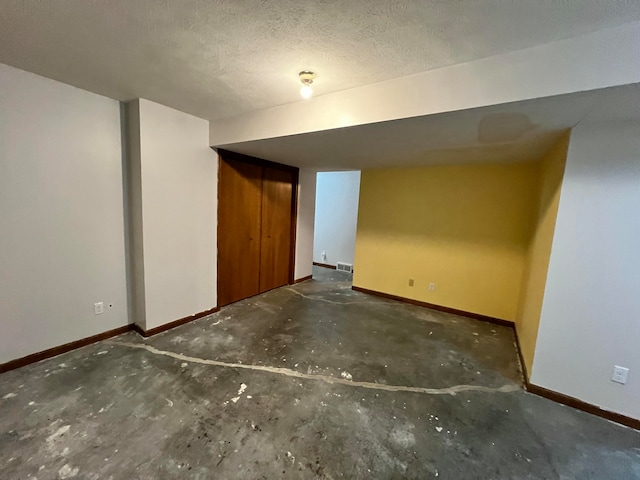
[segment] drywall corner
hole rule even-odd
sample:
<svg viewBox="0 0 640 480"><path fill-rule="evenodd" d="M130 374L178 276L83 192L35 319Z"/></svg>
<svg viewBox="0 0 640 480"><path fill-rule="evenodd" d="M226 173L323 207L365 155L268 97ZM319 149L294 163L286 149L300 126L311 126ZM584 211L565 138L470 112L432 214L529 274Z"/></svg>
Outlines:
<svg viewBox="0 0 640 480"><path fill-rule="evenodd" d="M142 202L142 184L140 126L140 102L138 98L125 104L126 132L126 191L125 220L128 232L127 239L127 267L129 275L128 284L130 304L130 322L139 326L144 330L146 326L144 271L144 264Z"/></svg>
<svg viewBox="0 0 640 480"><path fill-rule="evenodd" d="M634 419L640 419L640 350L637 345L640 334L640 303L637 298L640 287L638 241L640 237L640 218L637 214L640 197L640 121L635 110L628 120L584 122L573 128L571 135L549 265L531 378L533 384ZM625 386L610 380L614 364L629 368L631 373ZM603 109L614 106L603 104Z"/></svg>
<svg viewBox="0 0 640 480"><path fill-rule="evenodd" d="M135 257L143 253L143 268L135 272L139 287L141 274L144 280L144 328L148 331L216 307L216 272L217 178L218 160L208 143L209 121L144 99L139 99L132 113L132 120L137 120L138 132L132 125L133 151L139 150L139 164L134 154L131 163L135 176L132 183L139 188L132 199L136 229L141 225L144 234L135 236L143 245L136 245ZM138 192L141 196L140 208L136 205ZM136 299L140 302L140 295L136 292ZM139 137L139 148L135 143Z"/></svg>
<svg viewBox="0 0 640 480"><path fill-rule="evenodd" d="M524 364L525 374L529 375L532 369L538 331L555 228L570 136L568 131L545 155L539 162L539 189L538 206L531 237L527 250L521 290L518 305L518 313L516 319L516 327Z"/></svg>

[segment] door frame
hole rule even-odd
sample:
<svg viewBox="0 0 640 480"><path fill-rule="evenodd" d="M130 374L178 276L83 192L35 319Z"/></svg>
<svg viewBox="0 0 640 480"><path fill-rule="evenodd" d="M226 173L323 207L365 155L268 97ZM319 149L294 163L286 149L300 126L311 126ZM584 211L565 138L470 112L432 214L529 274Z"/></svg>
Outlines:
<svg viewBox="0 0 640 480"><path fill-rule="evenodd" d="M287 171L293 174L291 212L291 221L289 263L288 284L291 285L295 283L295 263L297 220L299 185L299 168L243 154L224 149L211 147L218 155L219 162L218 166L217 211L217 218L219 218L220 200L219 196L220 168L220 163L223 158L281 170ZM219 289L219 252L220 224L217 220L216 233L217 262L216 271L216 281L217 289Z"/></svg>

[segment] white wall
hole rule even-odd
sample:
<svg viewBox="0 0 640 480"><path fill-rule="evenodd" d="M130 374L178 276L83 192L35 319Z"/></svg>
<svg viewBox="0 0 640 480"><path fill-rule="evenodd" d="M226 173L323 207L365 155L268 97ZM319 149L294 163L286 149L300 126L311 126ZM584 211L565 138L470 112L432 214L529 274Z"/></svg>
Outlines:
<svg viewBox="0 0 640 480"><path fill-rule="evenodd" d="M322 172L317 174L316 195L315 226L313 248L313 261L333 265L339 262L354 264L354 259L360 180L360 171L351 171L349 172ZM322 258L322 251L326 251L326 259Z"/></svg>
<svg viewBox="0 0 640 480"><path fill-rule="evenodd" d="M563 183L531 380L534 384L569 395L606 409L639 419L640 415L640 123L625 122L577 126L572 133ZM630 368L629 382L624 386L610 381L614 364Z"/></svg>
<svg viewBox="0 0 640 480"><path fill-rule="evenodd" d="M295 260L295 267L294 278L297 280L312 275L313 252L314 230L316 191L316 171L308 169L300 169L299 173L298 194Z"/></svg>
<svg viewBox="0 0 640 480"><path fill-rule="evenodd" d="M217 225L217 184L218 162L217 154L208 147L209 125L207 121L140 98L130 105L129 121L134 122L139 117L139 158L135 153L130 160L133 170L140 167L139 178L140 185L135 185L131 197L139 197L138 214L133 213L133 242L138 244L133 253L135 276L138 280L134 292L138 305L144 296L143 309L136 309L136 321L147 330L215 307L217 303L216 267L217 251L216 229ZM135 125L129 125L129 131L135 133L137 129ZM130 139L134 151L138 139Z"/></svg>
<svg viewBox="0 0 640 480"><path fill-rule="evenodd" d="M0 363L122 326L127 324L120 106L119 102L0 64ZM93 315L93 302L105 301L105 314Z"/></svg>

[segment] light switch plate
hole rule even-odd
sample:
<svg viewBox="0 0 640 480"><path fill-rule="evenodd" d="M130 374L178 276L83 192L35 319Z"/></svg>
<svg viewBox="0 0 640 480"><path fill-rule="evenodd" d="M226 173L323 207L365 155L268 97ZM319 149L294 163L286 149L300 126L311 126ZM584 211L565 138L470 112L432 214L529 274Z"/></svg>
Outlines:
<svg viewBox="0 0 640 480"><path fill-rule="evenodd" d="M104 303L102 302L96 302L98 303L94 303L94 314L96 315L105 313L104 312Z"/></svg>

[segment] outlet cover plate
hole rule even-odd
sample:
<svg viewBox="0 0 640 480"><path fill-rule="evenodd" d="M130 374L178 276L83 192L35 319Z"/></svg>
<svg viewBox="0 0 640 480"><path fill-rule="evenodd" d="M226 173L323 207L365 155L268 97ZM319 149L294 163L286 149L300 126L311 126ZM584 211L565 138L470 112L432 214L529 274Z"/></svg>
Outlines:
<svg viewBox="0 0 640 480"><path fill-rule="evenodd" d="M622 384L626 384L628 379L629 369L625 367L618 366L614 366L612 375L611 380L614 382Z"/></svg>

